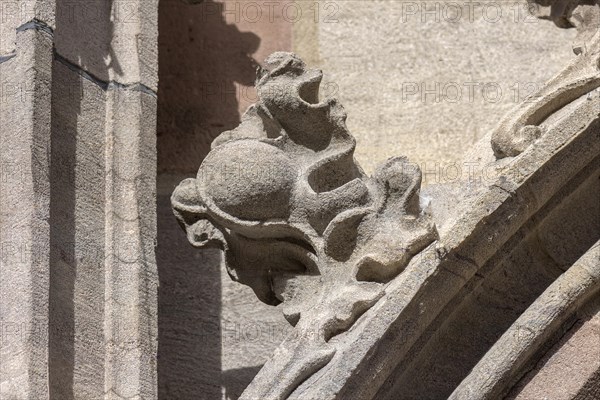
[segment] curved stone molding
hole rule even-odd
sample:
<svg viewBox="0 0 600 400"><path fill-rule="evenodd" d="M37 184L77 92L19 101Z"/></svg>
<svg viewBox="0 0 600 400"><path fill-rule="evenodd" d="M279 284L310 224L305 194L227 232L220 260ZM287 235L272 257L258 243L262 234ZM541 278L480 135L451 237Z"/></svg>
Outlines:
<svg viewBox="0 0 600 400"><path fill-rule="evenodd" d="M518 155L548 130L546 120L561 118L561 111L577 99L590 93L600 86L600 27L599 22L600 15L598 1L550 0L530 0L530 2L544 6L551 6L549 16L538 11L538 16L553 20L557 26L564 28L577 27L579 32L574 49L576 57L567 67L543 86L540 90L533 94L515 110L511 111L501 122L492 135L492 147L497 158L513 157ZM584 4L575 10L580 3Z"/></svg>
<svg viewBox="0 0 600 400"><path fill-rule="evenodd" d="M367 177L353 157L355 142L345 126L346 113L335 98L318 100L322 71L309 69L294 53L277 52L265 60L266 69L260 69L256 84L260 101L249 108L238 128L221 134L214 142L212 150L203 162L195 179L184 180L173 193L172 202L175 214L185 230L189 241L196 247L217 247L224 250L227 269L233 279L250 286L264 303L276 305L281 303L284 314L299 334L287 339L261 373L268 381L257 378L243 398L284 399L298 384L324 365L332 358L336 350L329 340L352 326L356 319L384 294L386 283L401 273L412 257L432 242L438 236L431 220L419 207L420 169L402 157L390 159L377 169L373 177Z"/></svg>
<svg viewBox="0 0 600 400"><path fill-rule="evenodd" d="M456 400L474 398L483 400L505 398L507 393L525 372L536 360L535 355L540 353L549 338L556 334L574 313L588 301L596 296L600 290L600 242L596 242L593 247L551 285L519 318L501 337L453 392L448 400Z"/></svg>

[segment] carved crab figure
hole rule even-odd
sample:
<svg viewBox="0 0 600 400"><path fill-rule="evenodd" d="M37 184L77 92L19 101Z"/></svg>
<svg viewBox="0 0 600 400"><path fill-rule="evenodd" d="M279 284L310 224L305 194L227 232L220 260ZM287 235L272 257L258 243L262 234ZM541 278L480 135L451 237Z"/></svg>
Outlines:
<svg viewBox="0 0 600 400"><path fill-rule="evenodd" d="M421 176L420 169L403 158L393 158L384 163L370 179L354 161L355 142L345 126L346 113L335 98L318 100L322 71L307 68L295 54L278 52L267 58L264 69L259 69L256 86L260 101L248 109L237 128L223 133L214 141L211 151L200 167L196 178L183 180L172 195L174 212L187 234L188 240L196 247L219 247L224 251L227 270L233 279L250 286L263 302L274 305L282 303L284 315L293 325L307 313L320 313L321 322L328 326L325 336L331 336L356 318L356 314L370 306L382 295L384 284L401 272L412 256L434 240L436 233L430 218L420 211L418 198ZM324 313L321 305L336 303L337 310ZM353 310L350 317L341 317L347 307Z"/></svg>

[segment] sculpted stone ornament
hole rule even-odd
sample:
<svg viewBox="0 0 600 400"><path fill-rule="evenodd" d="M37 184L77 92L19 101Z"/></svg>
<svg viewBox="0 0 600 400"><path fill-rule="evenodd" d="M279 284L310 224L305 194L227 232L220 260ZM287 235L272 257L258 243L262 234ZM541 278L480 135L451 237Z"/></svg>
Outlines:
<svg viewBox="0 0 600 400"><path fill-rule="evenodd" d="M280 305L287 320L296 327L295 334L287 338L241 398L285 399L302 381L329 362L337 350L331 338L345 331L384 294L387 283L400 274L413 256L421 251L438 236L429 216L421 211L419 204L421 170L402 157L390 159L377 169L373 177L366 176L354 159L355 141L345 126L346 113L335 97L319 101L319 88L323 72L306 68L305 63L292 53L276 52L266 59L264 69L259 70L256 85L259 101L248 109L237 128L223 133L215 140L195 179L185 179L171 196L174 212L194 247L217 247L223 250L227 269L233 279L250 286L263 303Z"/></svg>
<svg viewBox="0 0 600 400"><path fill-rule="evenodd" d="M600 87L600 9L598 0L527 0L536 7L538 17L553 20L556 25L562 28L577 27L578 35L573 50L577 57L567 67L549 81L504 118L492 135L492 147L497 158L512 157L517 156L538 139L547 129L545 121L561 117L557 114L568 105L583 96L589 95ZM549 7L548 11L543 7Z"/></svg>

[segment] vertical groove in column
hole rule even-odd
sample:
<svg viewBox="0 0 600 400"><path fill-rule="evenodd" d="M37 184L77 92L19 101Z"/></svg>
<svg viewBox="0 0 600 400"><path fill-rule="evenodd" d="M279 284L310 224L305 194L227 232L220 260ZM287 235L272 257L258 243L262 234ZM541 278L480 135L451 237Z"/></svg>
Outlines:
<svg viewBox="0 0 600 400"><path fill-rule="evenodd" d="M105 302L106 315L105 324L106 356L105 371L105 392L127 398L138 395L144 398L156 398L156 392L156 266L154 255L155 220L155 166L153 124L144 121L154 108L155 99L136 91L115 90L108 93L107 120L106 140L108 144L106 153L107 167L106 235L107 257L105 272L106 289Z"/></svg>
<svg viewBox="0 0 600 400"><path fill-rule="evenodd" d="M31 159L34 193L38 194L35 204L35 216L32 227L32 281L33 285L32 310L33 317L30 344L34 349L31 367L30 381L33 398L38 399L46 398L48 391L48 327L49 321L48 306L49 294L50 228L49 224L50 214L50 175L51 107L52 59L53 37L43 32L34 32L40 41L35 53L35 68L37 76L33 104L34 133Z"/></svg>
<svg viewBox="0 0 600 400"><path fill-rule="evenodd" d="M157 398L156 356L157 348L157 280L154 246L156 235L156 95L116 85L107 92L106 133L106 218L105 223L107 254L105 269L106 292L105 297L105 338L106 342L105 391L107 397L139 398ZM128 12L128 20L122 20L124 3L114 2L111 56L118 68L108 68L109 79L116 81L148 83L152 88L152 71L145 76L141 67L145 64L156 66L156 62L143 46L139 50L136 44L139 36L154 43L150 48L156 47L157 1L127 2Z"/></svg>

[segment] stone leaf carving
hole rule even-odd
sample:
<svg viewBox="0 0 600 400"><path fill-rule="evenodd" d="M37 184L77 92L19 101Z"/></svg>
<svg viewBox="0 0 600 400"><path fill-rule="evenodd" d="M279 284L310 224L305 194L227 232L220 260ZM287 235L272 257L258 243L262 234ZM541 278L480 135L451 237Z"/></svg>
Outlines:
<svg viewBox="0 0 600 400"><path fill-rule="evenodd" d="M532 5L541 6L536 9L538 17L553 20L557 26L564 28L577 27L578 35L574 48L576 58L563 70L549 81L515 110L511 111L501 122L498 127L492 134L492 147L497 158L514 157L521 153L545 132L544 122L577 99L590 93L600 87L600 9L598 0L528 0ZM545 11L545 7L549 7L549 13Z"/></svg>
<svg viewBox="0 0 600 400"><path fill-rule="evenodd" d="M555 24L557 26L561 28L569 28L578 26L581 20L579 15L573 14L576 8L581 5L591 5L598 4L598 0L528 0L532 13L539 18L552 20Z"/></svg>
<svg viewBox="0 0 600 400"><path fill-rule="evenodd" d="M438 237L432 219L419 208L420 169L403 157L392 158L379 167L371 178L366 175L354 159L355 141L346 128L346 113L336 98L318 99L322 71L310 69L294 53L278 52L266 58L265 69L259 68L256 84L259 101L248 109L237 128L223 133L213 142L212 149L201 165L196 178L182 181L172 195L173 209L191 244L197 247L217 247L223 250L227 269L232 278L251 287L261 301L273 305L281 304L284 315L296 328L297 335L287 339L277 351L281 353L268 364L270 382L258 386L252 396L262 398L284 398L304 379L327 363L336 351L328 341L346 330L383 295L387 283L401 272L412 257Z"/></svg>

